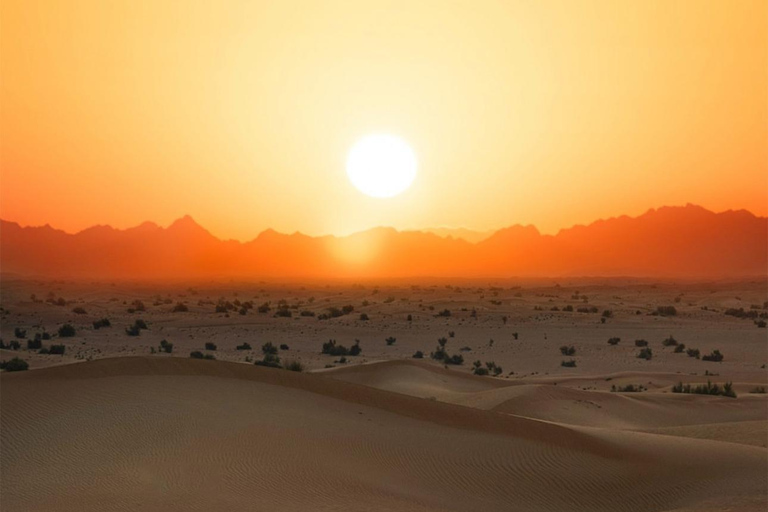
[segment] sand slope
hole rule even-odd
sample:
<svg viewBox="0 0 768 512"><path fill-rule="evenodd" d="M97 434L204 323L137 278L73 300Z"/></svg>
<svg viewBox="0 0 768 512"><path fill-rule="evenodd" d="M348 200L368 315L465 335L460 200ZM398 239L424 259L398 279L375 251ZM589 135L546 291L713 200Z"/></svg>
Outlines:
<svg viewBox="0 0 768 512"><path fill-rule="evenodd" d="M719 509L728 504L744 509L763 510L766 497L766 451L759 448L657 435L567 427L508 415L415 398L340 381L322 375L300 374L233 363L159 358L119 358L2 376L2 510L475 510L488 507L503 510L630 510Z"/></svg>

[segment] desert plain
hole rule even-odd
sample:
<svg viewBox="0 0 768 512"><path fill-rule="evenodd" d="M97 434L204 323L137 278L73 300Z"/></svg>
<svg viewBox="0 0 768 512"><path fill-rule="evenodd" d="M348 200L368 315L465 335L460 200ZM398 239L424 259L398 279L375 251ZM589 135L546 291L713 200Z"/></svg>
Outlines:
<svg viewBox="0 0 768 512"><path fill-rule="evenodd" d="M652 511L765 510L768 505L768 347L767 340L768 294L764 279L728 281L662 281L614 278L349 282L90 282L6 277L2 281L0 360L23 359L28 371L3 371L0 377L1 465L0 505L4 511L64 510L342 510L453 511L488 509L516 511ZM710 383L709 394L689 392Z"/></svg>

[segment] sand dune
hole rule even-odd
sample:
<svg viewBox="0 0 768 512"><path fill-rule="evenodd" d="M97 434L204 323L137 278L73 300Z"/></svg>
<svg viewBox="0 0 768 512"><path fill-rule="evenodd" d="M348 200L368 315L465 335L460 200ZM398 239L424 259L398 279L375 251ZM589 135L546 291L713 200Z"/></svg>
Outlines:
<svg viewBox="0 0 768 512"><path fill-rule="evenodd" d="M2 510L478 510L652 510L765 509L767 467L765 449L711 441L582 427L570 427L402 395L316 374L300 374L233 363L164 358L119 358L2 375ZM445 386L458 390L476 388L474 382L445 377Z"/></svg>

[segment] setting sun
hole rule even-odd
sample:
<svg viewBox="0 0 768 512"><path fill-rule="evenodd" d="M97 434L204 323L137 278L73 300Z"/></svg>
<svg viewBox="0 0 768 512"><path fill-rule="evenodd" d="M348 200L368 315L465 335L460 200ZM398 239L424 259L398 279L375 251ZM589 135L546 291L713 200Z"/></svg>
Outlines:
<svg viewBox="0 0 768 512"><path fill-rule="evenodd" d="M373 197L386 198L395 196L403 192L410 187L416 175L417 165L415 156L408 144L399 137L388 135L377 134L367 136L359 140L350 150L347 161L347 173L353 185L363 193Z"/></svg>

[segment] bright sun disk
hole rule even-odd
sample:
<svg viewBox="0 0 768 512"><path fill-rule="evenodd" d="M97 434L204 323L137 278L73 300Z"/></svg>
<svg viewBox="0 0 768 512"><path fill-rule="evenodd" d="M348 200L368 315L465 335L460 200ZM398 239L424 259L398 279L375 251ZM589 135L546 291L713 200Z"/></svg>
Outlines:
<svg viewBox="0 0 768 512"><path fill-rule="evenodd" d="M350 180L355 187L366 195L379 198L387 198L395 196L409 188L416 176L417 164L415 154L404 140L395 136L383 134L376 134L366 136L357 141L350 150L348 155L346 169Z"/></svg>

